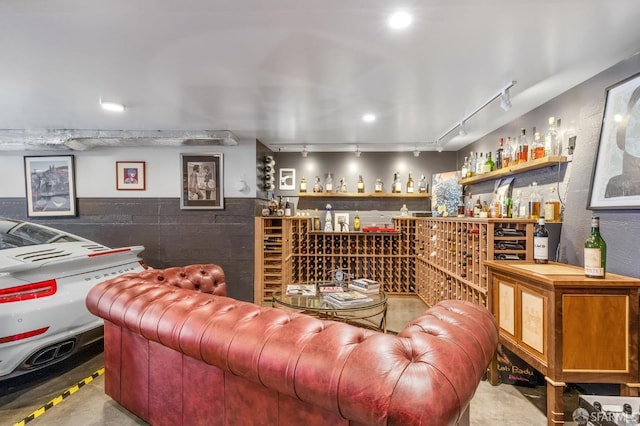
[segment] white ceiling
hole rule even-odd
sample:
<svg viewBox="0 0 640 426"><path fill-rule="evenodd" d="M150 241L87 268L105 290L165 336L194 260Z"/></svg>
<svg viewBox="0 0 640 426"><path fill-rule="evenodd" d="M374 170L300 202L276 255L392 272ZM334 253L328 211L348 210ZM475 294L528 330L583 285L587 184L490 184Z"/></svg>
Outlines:
<svg viewBox="0 0 640 426"><path fill-rule="evenodd" d="M335 151L360 149L366 151L433 150L437 139L512 81L518 81L510 92L513 109L504 113L497 99L466 123L468 135L461 138L456 130L442 139L446 150L456 150L640 50L640 0L252 0L2 0L0 8L0 140L3 131L65 129L144 131L176 131L229 130L242 140L258 139L272 149L286 151ZM414 23L404 31L392 31L386 27L387 16L400 8L414 14ZM123 102L128 108L121 115L100 110L99 98ZM360 119L365 112L375 113L378 119L369 125Z"/></svg>

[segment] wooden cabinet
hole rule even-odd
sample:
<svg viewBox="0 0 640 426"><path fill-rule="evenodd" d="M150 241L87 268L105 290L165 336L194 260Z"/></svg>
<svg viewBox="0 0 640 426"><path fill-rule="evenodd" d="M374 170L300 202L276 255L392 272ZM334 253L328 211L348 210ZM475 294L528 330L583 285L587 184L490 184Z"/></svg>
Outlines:
<svg viewBox="0 0 640 426"><path fill-rule="evenodd" d="M609 273L604 280L585 278L583 268L558 263L538 264L531 262L508 262L487 261L487 268L492 289L491 308L499 324L500 343L546 376L547 385L547 417L549 425L563 422L563 390L567 382L584 383L616 383L621 385L621 394L628 396L637 396L638 382L638 324L640 280ZM498 375L495 361L491 369L490 379L493 384L497 383Z"/></svg>
<svg viewBox="0 0 640 426"><path fill-rule="evenodd" d="M488 219L435 217L418 219L416 227L416 266L417 294L427 305L432 306L441 301L450 299L467 300L488 307L489 287L485 263L488 260L502 260L507 259L530 260L533 255L533 226L535 221L522 219Z"/></svg>
<svg viewBox="0 0 640 426"><path fill-rule="evenodd" d="M271 301L272 293L287 284L331 280L333 271L340 270L348 276L369 278L381 282L386 293L413 293L415 280L415 232L416 218L410 217L393 218L393 231L375 232L331 232L311 231L311 218L303 217L281 218L262 217L256 219L256 260L254 302L259 303Z"/></svg>

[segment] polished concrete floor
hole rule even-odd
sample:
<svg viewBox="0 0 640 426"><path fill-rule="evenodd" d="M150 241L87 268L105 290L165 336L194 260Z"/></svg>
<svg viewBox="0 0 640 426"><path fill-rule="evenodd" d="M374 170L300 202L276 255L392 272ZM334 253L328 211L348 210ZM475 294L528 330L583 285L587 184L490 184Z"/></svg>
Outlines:
<svg viewBox="0 0 640 426"><path fill-rule="evenodd" d="M0 426L18 424L27 418L26 424L59 426L66 425L107 425L122 426L147 424L125 410L104 394L104 375L91 376L101 371L104 364L100 344L90 350L53 369L16 380L0 383ZM471 425L546 425L544 387L529 388L506 385L492 386L483 380L471 404ZM399 331L409 321L426 308L420 300L409 297L395 297L390 300L388 316L388 328L393 331ZM570 414L577 404L577 398L569 398L569 402L565 401L565 411ZM48 403L52 407L43 409ZM84 384L78 388L79 382Z"/></svg>

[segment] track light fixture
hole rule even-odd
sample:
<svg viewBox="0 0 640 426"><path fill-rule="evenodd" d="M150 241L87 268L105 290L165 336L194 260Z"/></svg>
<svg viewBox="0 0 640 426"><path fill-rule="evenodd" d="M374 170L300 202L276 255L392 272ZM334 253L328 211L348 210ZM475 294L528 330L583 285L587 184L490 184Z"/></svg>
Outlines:
<svg viewBox="0 0 640 426"><path fill-rule="evenodd" d="M461 121L459 125L459 136L463 137L467 135L466 129L465 126L465 121Z"/></svg>
<svg viewBox="0 0 640 426"><path fill-rule="evenodd" d="M438 153L439 151L439 153L443 151L443 147L439 139L436 143L436 149Z"/></svg>
<svg viewBox="0 0 640 426"><path fill-rule="evenodd" d="M512 105L510 100L509 91L509 87L502 91L500 105L504 111L509 111Z"/></svg>
<svg viewBox="0 0 640 426"><path fill-rule="evenodd" d="M500 104L503 110L507 111L511 108L511 104L509 96L509 89L514 86L517 82L513 80L481 105L467 115L459 122L455 124L440 136L437 140L437 147L441 153L442 149L442 146L440 142L442 140L448 135L457 129L460 136L464 136L467 134L465 126L466 121L486 107L492 102L498 98L501 98Z"/></svg>
<svg viewBox="0 0 640 426"><path fill-rule="evenodd" d="M303 148L303 150L301 152L302 157L306 158L308 154L307 150L305 149L307 148Z"/></svg>
<svg viewBox="0 0 640 426"><path fill-rule="evenodd" d="M360 157L361 156L361 152L358 147L356 147L355 154L356 157Z"/></svg>
<svg viewBox="0 0 640 426"><path fill-rule="evenodd" d="M419 157L420 153L420 151L416 148L413 153L414 157Z"/></svg>

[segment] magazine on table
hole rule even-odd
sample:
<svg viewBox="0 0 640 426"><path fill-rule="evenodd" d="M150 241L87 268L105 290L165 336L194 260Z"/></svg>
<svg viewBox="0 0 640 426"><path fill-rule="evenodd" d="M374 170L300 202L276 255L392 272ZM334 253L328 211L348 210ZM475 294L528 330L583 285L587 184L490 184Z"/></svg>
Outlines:
<svg viewBox="0 0 640 426"><path fill-rule="evenodd" d="M357 291L344 291L340 293L334 293L325 295L324 298L327 302L341 306L341 307L354 305L373 301L373 299L369 297L365 294Z"/></svg>
<svg viewBox="0 0 640 426"><path fill-rule="evenodd" d="M316 296L316 286L312 284L291 284L287 286L286 291L286 295L291 296Z"/></svg>
<svg viewBox="0 0 640 426"><path fill-rule="evenodd" d="M319 291L324 294L327 293L340 293L344 292L344 288L340 286L319 286Z"/></svg>
<svg viewBox="0 0 640 426"><path fill-rule="evenodd" d="M373 280L362 278L360 279L355 279L351 281L350 285L356 287L361 288L365 290L379 290L380 286L379 282Z"/></svg>
<svg viewBox="0 0 640 426"><path fill-rule="evenodd" d="M374 288L369 289L363 288L353 284L349 284L348 286L349 290L352 290L357 291L361 293L368 294L376 294L380 292L380 288L379 286Z"/></svg>

